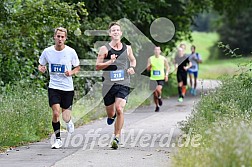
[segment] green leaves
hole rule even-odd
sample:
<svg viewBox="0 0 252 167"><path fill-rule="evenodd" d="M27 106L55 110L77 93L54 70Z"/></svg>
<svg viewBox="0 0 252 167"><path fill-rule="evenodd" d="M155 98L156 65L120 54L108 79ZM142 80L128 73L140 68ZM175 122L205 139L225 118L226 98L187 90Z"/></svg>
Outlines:
<svg viewBox="0 0 252 167"><path fill-rule="evenodd" d="M233 49L238 48L240 49L236 51L237 54L250 55L251 53L252 48L251 44L252 40L252 21L250 18L250 13L252 12L252 8L248 8L250 9L245 10L237 15L239 16L234 17L232 21L229 20L225 18L221 19L223 20L223 24L219 30L220 35L221 39L219 39L225 43L228 43L230 48Z"/></svg>
<svg viewBox="0 0 252 167"><path fill-rule="evenodd" d="M4 5L6 9L4 17L8 18L5 22L0 20L1 27L0 32L0 71L1 71L0 78L5 84L25 77L29 78L30 74L34 74L34 71L37 67L38 58L45 47L54 44L53 39L54 28L61 26L67 28L69 32L68 38L71 39L71 36L76 29L80 27L80 18L77 12L83 15L87 15L87 13L82 2L75 5L70 5L66 3L61 3L57 0L53 1L45 0L40 0L36 1L30 0L25 1L4 1L3 5Z"/></svg>

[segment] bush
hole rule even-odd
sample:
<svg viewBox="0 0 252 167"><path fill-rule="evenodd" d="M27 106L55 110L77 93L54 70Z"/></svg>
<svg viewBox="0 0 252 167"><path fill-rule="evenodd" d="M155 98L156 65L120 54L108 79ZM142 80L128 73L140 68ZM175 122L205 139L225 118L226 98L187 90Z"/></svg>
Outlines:
<svg viewBox="0 0 252 167"><path fill-rule="evenodd" d="M1 28L0 31L0 41L2 45L0 45L0 81L6 84L18 81L23 78L30 79L30 74L35 74L38 63L38 58L43 50L45 48L53 44L53 38L54 28L61 26L68 28L69 43L71 44L77 37L73 34L75 30L81 26L79 22L80 18L77 13L77 9L82 10L82 15L87 14L84 7L79 4L68 5L67 3L62 3L58 0L53 1L43 0L31 1L25 0L27 1L20 1L4 2L4 8L8 11L6 14L6 21L0 21Z"/></svg>
<svg viewBox="0 0 252 167"><path fill-rule="evenodd" d="M178 84L177 81L176 75L177 74L173 73L169 75L168 82L165 82L165 86L164 84L162 91L162 96L165 97L173 96L178 94L177 85Z"/></svg>

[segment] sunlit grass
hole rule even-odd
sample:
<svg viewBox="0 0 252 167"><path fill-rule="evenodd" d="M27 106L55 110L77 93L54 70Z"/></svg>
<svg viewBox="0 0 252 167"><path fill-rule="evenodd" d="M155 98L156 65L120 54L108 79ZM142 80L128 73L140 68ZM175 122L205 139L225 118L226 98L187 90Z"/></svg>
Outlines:
<svg viewBox="0 0 252 167"><path fill-rule="evenodd" d="M191 46L194 45L196 46L196 52L198 52L201 56L203 61L204 61L208 60L211 55L212 54L216 54L211 52L211 48L216 47L217 47L217 43L219 39L219 35L217 33L213 32L209 33L201 32L193 32L192 35L193 42L187 41L183 41L180 43L185 43L186 45L186 53L191 53Z"/></svg>
<svg viewBox="0 0 252 167"><path fill-rule="evenodd" d="M206 79L218 79L224 76L224 75L228 75L232 76L241 72L239 66L252 60L250 59L252 58L248 57L246 58L234 58L222 60L209 60L204 63L200 64L199 77L199 78Z"/></svg>
<svg viewBox="0 0 252 167"><path fill-rule="evenodd" d="M187 48L186 52L190 54L190 47L192 44L196 46L196 52L197 52L201 55L203 62L200 66L199 74L199 78L204 79L219 79L219 78L224 76L225 75L229 75L231 76L237 73L239 63L240 64L245 63L249 61L251 61L251 57L249 58L242 58L244 57L238 58L234 58L224 59L218 60L210 59L210 57L217 58L216 54L220 54L217 51L217 42L219 41L219 37L217 33L211 32L213 33L197 32L193 32L192 34L193 42L191 43L187 41L182 42L187 44Z"/></svg>

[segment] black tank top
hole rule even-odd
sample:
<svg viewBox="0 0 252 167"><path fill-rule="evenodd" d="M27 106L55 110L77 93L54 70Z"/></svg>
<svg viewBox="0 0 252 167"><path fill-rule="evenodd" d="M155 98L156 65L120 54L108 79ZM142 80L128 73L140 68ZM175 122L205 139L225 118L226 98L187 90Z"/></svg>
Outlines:
<svg viewBox="0 0 252 167"><path fill-rule="evenodd" d="M115 54L116 55L117 55L116 61L104 69L103 70L103 84L106 84L113 85L114 83L123 85L128 86L129 86L129 81L130 83L128 72L127 74L127 70L129 67L129 63L126 44L122 43L123 46L121 50L116 50L112 48L109 44L110 43L106 43L105 45L108 50L108 54L105 59L104 57L104 62L108 61L111 59L111 55Z"/></svg>

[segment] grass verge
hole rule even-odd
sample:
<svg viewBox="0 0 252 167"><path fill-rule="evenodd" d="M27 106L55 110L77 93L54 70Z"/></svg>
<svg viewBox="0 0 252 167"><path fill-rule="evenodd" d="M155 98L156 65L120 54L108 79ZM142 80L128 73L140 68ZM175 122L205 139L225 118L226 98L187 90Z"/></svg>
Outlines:
<svg viewBox="0 0 252 167"><path fill-rule="evenodd" d="M1 144L0 149L3 150L10 146L16 146L24 144L24 143L38 141L42 138L46 137L49 133L51 128L51 112L48 106L48 102L44 99L47 99L47 91L33 87L30 85L26 86L19 84L21 85L8 85L2 89L0 111L0 132L1 130L0 141Z"/></svg>
<svg viewBox="0 0 252 167"><path fill-rule="evenodd" d="M200 134L202 137L201 144L197 147L189 147L179 148L177 153L173 159L174 166L187 167L199 167L203 166L212 167L221 167L252 166L252 152L250 148L251 142L251 133L252 103L251 99L252 95L252 85L251 74L248 72L243 72L238 75L231 77L224 78L222 81L222 85L217 89L202 97L201 101L196 106L191 116L185 121L181 123L182 127L182 130L188 133L189 129L193 130L193 135ZM249 65L251 66L251 61Z"/></svg>

